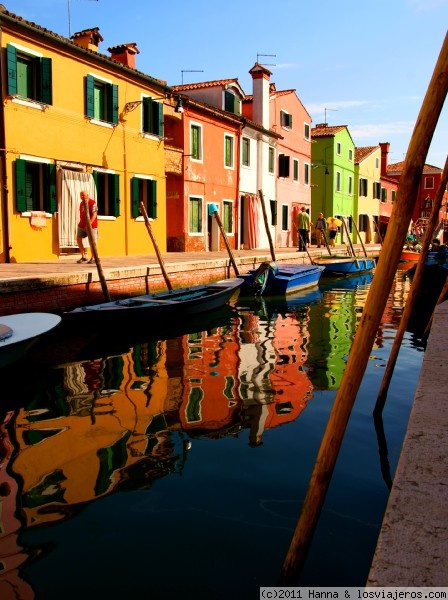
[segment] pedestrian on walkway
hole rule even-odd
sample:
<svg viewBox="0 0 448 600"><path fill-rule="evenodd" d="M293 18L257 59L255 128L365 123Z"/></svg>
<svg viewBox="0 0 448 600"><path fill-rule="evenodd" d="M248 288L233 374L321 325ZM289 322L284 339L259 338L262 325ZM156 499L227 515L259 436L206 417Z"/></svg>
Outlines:
<svg viewBox="0 0 448 600"><path fill-rule="evenodd" d="M325 244L325 231L327 227L326 221L322 212L320 212L316 221L315 229L316 243L318 248Z"/></svg>
<svg viewBox="0 0 448 600"><path fill-rule="evenodd" d="M309 241L310 218L304 206L302 206L301 211L298 216L298 223L297 225L299 236L298 252L306 251L306 245Z"/></svg>
<svg viewBox="0 0 448 600"><path fill-rule="evenodd" d="M334 218L333 217L330 219L329 230L330 244L333 249L335 246L335 239L338 232L338 227L336 223Z"/></svg>
<svg viewBox="0 0 448 600"><path fill-rule="evenodd" d="M80 217L77 229L77 241L79 249L81 253L81 258L76 262L81 263L88 262L91 264L95 263L92 246L90 247L91 257L87 262L86 251L84 244L84 239L88 237L86 216L85 212L84 201L86 198L88 206L89 218L91 226L93 238L96 244L98 236L97 204L95 200L91 199L86 191L82 190L80 194L81 201L79 209Z"/></svg>

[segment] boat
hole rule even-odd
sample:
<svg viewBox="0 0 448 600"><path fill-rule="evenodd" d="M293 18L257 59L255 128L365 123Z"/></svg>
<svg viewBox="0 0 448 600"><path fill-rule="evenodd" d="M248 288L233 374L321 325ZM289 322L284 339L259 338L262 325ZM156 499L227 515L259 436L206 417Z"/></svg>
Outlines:
<svg viewBox="0 0 448 600"><path fill-rule="evenodd" d="M188 317L219 308L226 304L243 283L243 278L231 278L211 283L125 298L92 305L83 306L64 312L62 316L64 323L70 324L83 323L90 323L95 329L104 326L121 326L127 323L136 324L142 324L147 319L151 319L149 323L155 329L161 330L175 322L179 322Z"/></svg>
<svg viewBox="0 0 448 600"><path fill-rule="evenodd" d="M35 313L22 313L5 316L0 316L0 368L3 368L23 358L34 343L35 343L45 334L56 327L61 321L61 317L51 313L33 312Z"/></svg>
<svg viewBox="0 0 448 600"><path fill-rule="evenodd" d="M254 295L273 295L281 296L317 286L324 269L323 267L316 265L291 265L287 264L279 266L274 262L269 262L265 261L256 269L252 269L246 274L239 275L244 281L241 290L242 294L246 293Z"/></svg>
<svg viewBox="0 0 448 600"><path fill-rule="evenodd" d="M420 259L421 253L417 251L404 248L401 253L400 257L400 261L403 262L416 262Z"/></svg>
<svg viewBox="0 0 448 600"><path fill-rule="evenodd" d="M317 265L323 266L325 270L323 274L325 276L352 276L370 272L375 268L375 260L370 258L360 258L351 256L347 257L339 257L330 256L313 259L313 262Z"/></svg>

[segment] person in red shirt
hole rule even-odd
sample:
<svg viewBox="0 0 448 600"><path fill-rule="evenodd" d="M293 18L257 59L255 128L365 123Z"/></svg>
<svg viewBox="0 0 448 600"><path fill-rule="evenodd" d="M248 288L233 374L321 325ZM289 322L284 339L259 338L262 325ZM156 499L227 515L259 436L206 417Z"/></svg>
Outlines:
<svg viewBox="0 0 448 600"><path fill-rule="evenodd" d="M84 238L88 237L87 228L86 216L84 208L84 199L87 199L88 203L89 218L91 224L92 232L95 244L98 238L98 230L97 207L96 201L90 198L86 191L81 191L80 195L81 199L79 210L80 210L80 218L77 229L77 241L79 249L81 253L81 257L77 262L79 263L88 262L92 265L95 261L92 247L90 248L91 256L90 260L87 262L86 251L83 242Z"/></svg>

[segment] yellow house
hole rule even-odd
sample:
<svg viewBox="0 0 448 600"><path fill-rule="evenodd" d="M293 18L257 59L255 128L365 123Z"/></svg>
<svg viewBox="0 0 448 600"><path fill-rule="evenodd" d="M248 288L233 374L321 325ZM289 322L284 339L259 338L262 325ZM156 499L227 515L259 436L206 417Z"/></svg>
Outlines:
<svg viewBox="0 0 448 600"><path fill-rule="evenodd" d="M355 214L357 217L357 226L358 232L354 231L354 241L360 243L374 243L376 238L375 236L379 220L381 193L381 151L380 146L355 147Z"/></svg>
<svg viewBox="0 0 448 600"><path fill-rule="evenodd" d="M99 234L98 249L99 256L150 254L155 252L138 205L143 201L161 252L166 250L166 201L163 121L164 113L175 113L170 89L164 82L141 73L135 68L136 43L108 47L109 56L99 53L99 45L103 40L97 28L82 31L67 39L20 18L1 7L0 11L2 103L0 125L0 170L1 188L0 211L0 262L18 262L53 259L72 254L75 261L79 252L76 237L81 190L86 190L97 201Z"/></svg>

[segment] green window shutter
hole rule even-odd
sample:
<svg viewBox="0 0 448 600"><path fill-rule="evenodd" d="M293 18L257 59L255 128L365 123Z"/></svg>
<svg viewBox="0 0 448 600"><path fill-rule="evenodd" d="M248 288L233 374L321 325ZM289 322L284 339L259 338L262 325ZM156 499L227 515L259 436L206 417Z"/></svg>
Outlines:
<svg viewBox="0 0 448 600"><path fill-rule="evenodd" d="M119 109L118 102L118 85L114 84L111 84L110 89L110 93L108 92L108 99L107 97L108 105L108 113L107 120L114 124L118 124L118 113Z"/></svg>
<svg viewBox="0 0 448 600"><path fill-rule="evenodd" d="M7 63L8 85L8 94L13 95L17 94L17 52L15 47L8 44L7 47Z"/></svg>
<svg viewBox="0 0 448 600"><path fill-rule="evenodd" d="M94 181L95 187L97 190L98 188L98 171L93 170L92 175Z"/></svg>
<svg viewBox="0 0 448 600"><path fill-rule="evenodd" d="M156 105L156 115L155 123L157 123L157 129L156 133L161 137L163 136L163 106L162 102L157 102Z"/></svg>
<svg viewBox="0 0 448 600"><path fill-rule="evenodd" d="M131 213L133 218L136 218L140 216L139 205L139 179L134 176L131 180Z"/></svg>
<svg viewBox="0 0 448 600"><path fill-rule="evenodd" d="M119 183L119 174L112 174L111 177L112 181L112 185L110 186L113 190L114 195L113 200L111 204L113 212L113 216L118 217L120 216L120 206Z"/></svg>
<svg viewBox="0 0 448 600"><path fill-rule="evenodd" d="M48 105L52 105L52 63L50 58L42 58L40 63L41 71L41 96L40 100L44 103Z"/></svg>
<svg viewBox="0 0 448 600"><path fill-rule="evenodd" d="M27 210L26 201L26 161L18 158L15 162L16 175L15 179L16 183L16 208L18 212L24 212Z"/></svg>
<svg viewBox="0 0 448 600"><path fill-rule="evenodd" d="M94 118L94 77L90 75L86 75L86 104L85 115L90 118Z"/></svg>
<svg viewBox="0 0 448 600"><path fill-rule="evenodd" d="M149 193L148 202L149 216L154 219L157 218L157 182L154 180L149 180L148 183L148 189Z"/></svg>
<svg viewBox="0 0 448 600"><path fill-rule="evenodd" d="M56 166L53 164L47 164L43 165L44 175L45 197L44 202L44 208L46 212L53 214L57 212L56 184Z"/></svg>

